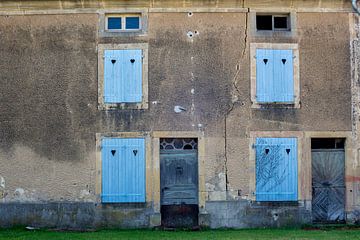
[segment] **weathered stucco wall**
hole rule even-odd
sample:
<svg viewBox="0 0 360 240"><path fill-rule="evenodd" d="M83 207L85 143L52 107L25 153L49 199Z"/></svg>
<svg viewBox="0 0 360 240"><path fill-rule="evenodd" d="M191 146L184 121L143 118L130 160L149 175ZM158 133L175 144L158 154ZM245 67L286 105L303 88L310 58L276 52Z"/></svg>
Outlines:
<svg viewBox="0 0 360 240"><path fill-rule="evenodd" d="M242 197L244 202L234 203L235 208L251 209L253 166L249 163L251 148L251 132L272 131L294 131L302 133L309 131L351 131L351 88L348 13L296 13L297 34L288 38L275 37L263 39L252 35L249 12L232 12L200 13L195 10L190 17L187 12L148 12L148 34L136 37L98 37L98 14L13 15L0 17L0 56L1 82L0 95L0 199L12 210L12 202L91 202L82 209L87 214L100 214L95 219L113 219L105 215L112 211L94 206L99 197L95 195L96 133L143 131L187 131L202 132L205 140L205 182L207 194L204 200L211 201L235 200ZM149 43L149 109L101 111L97 109L97 43ZM249 43L266 41L270 42L299 43L300 67L301 109L272 108L268 109L252 109L250 98L250 66ZM134 209L142 208L140 220L133 226L145 226L144 222L152 221L149 216L154 206L150 203ZM329 7L346 8L347 4L340 1L336 7L329 2L318 3L317 7ZM300 200L309 200L309 186L300 192ZM188 111L178 114L173 111L175 105L183 106ZM236 1L236 7L260 6L248 1L245 5ZM229 222L226 226L250 226L248 222L237 224ZM211 226L221 226L221 219L212 221ZM210 202L208 212L220 206ZM233 6L229 3L219 4L219 8ZM69 2L63 2L58 9L63 8ZM190 31L194 33L192 39L186 34ZM16 3L4 2L3 7ZM308 219L308 212L304 211L304 219ZM297 206L291 206L294 210L297 215ZM257 209L250 213L257 215ZM240 212L236 216L245 216Z"/></svg>
<svg viewBox="0 0 360 240"><path fill-rule="evenodd" d="M92 176L94 167L94 132L97 126L96 97L97 82L96 77L96 41L97 15L59 15L55 16L41 15L34 16L1 16L0 37L2 44L0 66L2 70L1 83L1 119L0 123L1 139L1 149L0 174L5 180L4 198L9 199L32 200L75 200L81 198L86 198L93 193L93 180Z"/></svg>
<svg viewBox="0 0 360 240"><path fill-rule="evenodd" d="M278 37L268 38L266 42L286 42L299 44L300 70L300 99L301 105L300 109L275 108L263 109L250 109L250 94L249 70L248 54L240 68L243 70L236 80L239 98L228 117L227 129L229 157L228 166L229 171L230 187L235 190L241 190L243 194L249 194L249 175L243 169L253 168L248 164L249 154L249 139L251 131L351 131L351 90L348 13L297 13L297 37ZM264 42L264 38L250 36L252 42Z"/></svg>

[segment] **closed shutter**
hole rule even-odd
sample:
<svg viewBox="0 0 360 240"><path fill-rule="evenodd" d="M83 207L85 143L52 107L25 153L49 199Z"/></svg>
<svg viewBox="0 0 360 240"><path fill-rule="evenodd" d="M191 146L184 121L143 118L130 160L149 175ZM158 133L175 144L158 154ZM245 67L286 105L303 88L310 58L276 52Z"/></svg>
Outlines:
<svg viewBox="0 0 360 240"><path fill-rule="evenodd" d="M145 142L143 138L135 139L107 138L102 140L102 192L101 196L102 202L112 203L131 202L145 202Z"/></svg>
<svg viewBox="0 0 360 240"><path fill-rule="evenodd" d="M136 103L142 101L142 50L105 50L104 55L104 103Z"/></svg>
<svg viewBox="0 0 360 240"><path fill-rule="evenodd" d="M256 201L297 201L297 191L298 187L297 180L297 138L257 138L255 148L256 146Z"/></svg>
<svg viewBox="0 0 360 240"><path fill-rule="evenodd" d="M262 49L256 49L256 77L257 75L256 84L256 96L257 102L262 103L268 103L272 102L283 103L289 103L294 102L294 90L293 67L293 54L292 50L284 50Z"/></svg>
<svg viewBox="0 0 360 240"><path fill-rule="evenodd" d="M274 63L273 58L273 50L267 49L257 49L256 52L256 77L257 75L256 84L256 96L257 102L264 103L268 102L272 102L273 88L273 68Z"/></svg>
<svg viewBox="0 0 360 240"><path fill-rule="evenodd" d="M273 90L274 88L272 102L280 102L285 103L290 102L294 102L294 91L293 68L293 50L273 50L274 67L273 78L273 85L274 83Z"/></svg>

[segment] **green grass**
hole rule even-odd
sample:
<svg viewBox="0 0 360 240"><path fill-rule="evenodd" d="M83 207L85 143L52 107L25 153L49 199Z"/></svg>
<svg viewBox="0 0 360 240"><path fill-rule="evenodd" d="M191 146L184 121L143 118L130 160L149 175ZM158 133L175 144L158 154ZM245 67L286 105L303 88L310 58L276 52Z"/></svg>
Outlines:
<svg viewBox="0 0 360 240"><path fill-rule="evenodd" d="M328 240L337 239L343 240L350 239L360 239L360 229L323 229L310 230L298 229L256 229L234 230L216 230L190 231L173 231L151 230L104 230L93 232L59 232L48 230L42 230L30 231L18 228L16 229L0 229L0 239L15 239L17 240L32 239L40 240L45 239L67 239L84 239L88 240L95 239L139 239L143 240L152 239L156 240L165 239L175 240L180 239L190 240L195 239L324 239Z"/></svg>

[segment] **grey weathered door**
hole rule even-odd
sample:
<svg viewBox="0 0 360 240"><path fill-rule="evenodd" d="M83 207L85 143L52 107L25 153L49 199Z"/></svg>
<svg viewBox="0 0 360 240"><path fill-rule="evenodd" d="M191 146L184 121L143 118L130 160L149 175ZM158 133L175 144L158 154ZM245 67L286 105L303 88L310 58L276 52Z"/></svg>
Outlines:
<svg viewBox="0 0 360 240"><path fill-rule="evenodd" d="M314 222L341 222L345 221L345 157L344 150L338 149L318 149L316 150L312 150L312 213Z"/></svg>
<svg viewBox="0 0 360 240"><path fill-rule="evenodd" d="M196 145L183 149L187 141L190 142L193 140L181 139L174 139L175 143L179 141L184 143L180 144L178 149L174 148L160 149L160 177L161 199L161 203L162 225L168 227L191 227L197 225L198 211L198 174L197 151Z"/></svg>

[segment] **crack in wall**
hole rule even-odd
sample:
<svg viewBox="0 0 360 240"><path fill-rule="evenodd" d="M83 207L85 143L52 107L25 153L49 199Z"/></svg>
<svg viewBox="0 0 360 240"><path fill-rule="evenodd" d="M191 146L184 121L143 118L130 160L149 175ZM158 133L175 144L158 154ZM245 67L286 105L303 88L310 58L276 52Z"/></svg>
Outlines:
<svg viewBox="0 0 360 240"><path fill-rule="evenodd" d="M239 72L240 74L240 69L241 61L244 57L246 52L248 37L248 15L250 10L248 7L247 10L245 17L245 21L244 40L244 46L239 59L237 63L237 66L239 66L232 80L233 90L234 88L235 93L232 94L232 101L233 103L237 101L238 101L238 96L240 95L240 91L237 86L238 81L237 79Z"/></svg>
<svg viewBox="0 0 360 240"><path fill-rule="evenodd" d="M225 115L224 122L224 163L225 181L226 182L225 187L226 192L227 194L229 187L228 174L227 161L228 163L227 148L228 145L227 140L227 116L233 111L234 107L234 105L236 104L232 103L229 109Z"/></svg>
<svg viewBox="0 0 360 240"><path fill-rule="evenodd" d="M239 67L236 72L231 82L232 82L233 89L236 93L232 93L232 101L230 106L224 117L224 162L225 182L226 180L225 189L227 194L229 189L228 173L228 169L227 164L228 160L227 149L228 145L227 138L227 117L230 115L234 108L235 104L238 100L238 96L240 95L240 91L237 86L237 77L240 71L240 67ZM241 62L243 59L245 55L247 46L248 36L248 15L250 10L248 7L245 16L245 20L244 41L244 46L239 59L236 66L240 66ZM245 1L246 0L243 0L243 6L244 8Z"/></svg>

